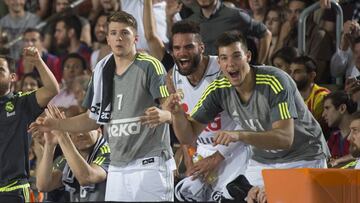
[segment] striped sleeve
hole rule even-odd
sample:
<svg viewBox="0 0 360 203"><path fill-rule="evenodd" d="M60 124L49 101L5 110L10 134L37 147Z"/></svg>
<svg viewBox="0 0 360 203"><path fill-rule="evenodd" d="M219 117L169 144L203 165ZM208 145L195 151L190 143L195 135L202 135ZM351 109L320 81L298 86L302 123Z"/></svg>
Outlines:
<svg viewBox="0 0 360 203"><path fill-rule="evenodd" d="M110 163L110 148L108 144L109 143L104 143L99 149L97 153L92 162L92 163L97 165L101 167L106 171L108 170L108 167Z"/></svg>
<svg viewBox="0 0 360 203"><path fill-rule="evenodd" d="M146 70L147 74L147 78L150 92L154 100L160 98L165 98L169 96L169 92L166 86L166 71L161 62L155 58L149 55L145 54L138 54L137 58L139 61L146 62L141 64L145 64L148 66Z"/></svg>
<svg viewBox="0 0 360 203"><path fill-rule="evenodd" d="M277 74L278 75L268 74L256 74L256 85L259 85L263 90L264 88L264 93L269 100L269 106L271 110L270 118L271 116L271 123L280 120L286 120L292 118L297 118L297 113L295 103L295 97L297 97L296 92L296 87L289 77L284 76Z"/></svg>
<svg viewBox="0 0 360 203"><path fill-rule="evenodd" d="M214 119L219 113L223 111L222 102L223 100L221 96L221 91L231 87L231 85L229 81L225 78L215 80L206 88L201 97L193 109L191 113L191 117L201 123L206 124L214 120Z"/></svg>

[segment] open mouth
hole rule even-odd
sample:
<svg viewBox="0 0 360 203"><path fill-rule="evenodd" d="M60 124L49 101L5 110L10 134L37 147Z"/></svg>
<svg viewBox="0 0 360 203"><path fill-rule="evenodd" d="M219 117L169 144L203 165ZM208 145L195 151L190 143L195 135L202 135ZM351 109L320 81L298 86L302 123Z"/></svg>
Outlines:
<svg viewBox="0 0 360 203"><path fill-rule="evenodd" d="M240 74L239 71L230 71L228 72L231 78L237 78L239 75Z"/></svg>
<svg viewBox="0 0 360 203"><path fill-rule="evenodd" d="M181 66L189 66L190 64L190 60L189 59L185 59L183 58L178 60Z"/></svg>

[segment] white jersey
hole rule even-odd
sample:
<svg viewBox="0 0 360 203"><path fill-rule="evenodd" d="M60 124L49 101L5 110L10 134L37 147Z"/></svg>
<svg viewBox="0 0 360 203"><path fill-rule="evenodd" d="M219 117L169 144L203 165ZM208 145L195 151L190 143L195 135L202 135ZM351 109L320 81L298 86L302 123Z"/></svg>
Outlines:
<svg viewBox="0 0 360 203"><path fill-rule="evenodd" d="M221 73L220 68L217 61L217 56L209 56L208 66L201 81L200 81L198 85L194 86L188 81L187 77L179 73L178 68L175 63L172 75L173 73L173 80L174 86L176 90L181 89L184 94L183 103L183 108L186 113L190 114L192 110L200 99L201 96L210 83L216 79ZM209 123L202 133L198 136L197 143L199 145L206 145L206 148L211 149L215 149L212 145L212 138L217 131L222 130L234 130L236 127L236 125L224 111L217 116L213 122Z"/></svg>

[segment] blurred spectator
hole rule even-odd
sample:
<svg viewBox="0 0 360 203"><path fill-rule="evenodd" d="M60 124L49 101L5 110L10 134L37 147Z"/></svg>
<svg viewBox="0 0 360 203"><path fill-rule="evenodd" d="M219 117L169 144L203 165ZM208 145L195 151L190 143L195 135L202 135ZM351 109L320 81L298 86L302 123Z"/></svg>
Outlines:
<svg viewBox="0 0 360 203"><path fill-rule="evenodd" d="M91 67L92 71L94 69L97 62L101 60L104 56L108 55L111 51L110 47L107 43L106 37L107 35L107 14L103 13L100 13L98 17L96 19L96 23L94 27L94 32L93 32L95 36L97 44L97 49L92 52L91 57Z"/></svg>
<svg viewBox="0 0 360 203"><path fill-rule="evenodd" d="M354 168L356 169L360 169L360 159L359 161L360 155L360 114L359 112L355 112L357 113L354 113L352 123L351 121L350 128L351 130L349 138L350 146L350 152L353 157L357 158L357 162L354 164Z"/></svg>
<svg viewBox="0 0 360 203"><path fill-rule="evenodd" d="M121 7L120 1L122 0L93 0L93 6L92 11L89 15L88 19L92 22L96 22L96 19L98 15L102 13L109 14L114 11L120 11L121 9L120 5Z"/></svg>
<svg viewBox="0 0 360 203"><path fill-rule="evenodd" d="M77 110L77 115L86 111L86 109L82 107L82 105L86 92L90 80L90 76L88 75L82 75L84 76L79 76L75 78L71 84L70 91L74 94L76 101L77 99L78 105L75 107L79 110ZM73 116L75 116L74 114Z"/></svg>
<svg viewBox="0 0 360 203"><path fill-rule="evenodd" d="M5 31L3 31L0 27L0 55L9 55L10 53L10 49L5 46L9 41L8 33Z"/></svg>
<svg viewBox="0 0 360 203"><path fill-rule="evenodd" d="M33 13L40 17L41 19L45 19L51 12L51 4L50 0L26 0L25 6L25 10Z"/></svg>
<svg viewBox="0 0 360 203"><path fill-rule="evenodd" d="M43 35L41 31L37 29L33 28L29 28L24 31L22 41L23 39L23 44L24 48L33 46L37 48L41 54L42 58L49 67L50 71L51 70L58 82L61 82L61 75L62 73L61 68L61 64L60 59L56 56L49 53L47 51L43 46ZM29 64L25 64L23 60L23 59L22 55L21 57L17 62L17 68L16 72L18 77L21 78L24 74L33 72L37 74L38 74L37 69Z"/></svg>
<svg viewBox="0 0 360 203"><path fill-rule="evenodd" d="M72 106L76 106L78 105L78 101L76 100L75 96L71 90L71 85L73 81L74 81L76 77L85 75L86 70L87 66L86 65L86 61L79 54L75 53L72 53L67 55L63 62L62 67L63 71L62 84L59 94L54 97L50 102L50 104L51 104L58 107L68 108Z"/></svg>
<svg viewBox="0 0 360 203"><path fill-rule="evenodd" d="M357 108L356 103L351 100L350 96L343 91L339 91L328 94L324 99L324 107L323 116L328 126L336 130L332 132L327 142L329 149L331 153L331 159L328 166L334 167L338 167L338 165L354 160L350 154L349 156L349 145L348 136L350 133L350 128L349 124L351 120L351 114L355 112Z"/></svg>
<svg viewBox="0 0 360 203"><path fill-rule="evenodd" d="M165 44L169 42L168 38L166 34L167 28L165 8L166 6L166 1L157 0L153 0L153 11L154 17L156 24L157 34L159 37ZM122 10L134 16L138 24L139 25L143 25L143 9L144 3L143 1L125 0L121 0L121 6ZM144 51L148 52L149 48L148 44L145 38L145 34L143 26L138 26L138 30L137 33L139 37L136 46L137 50Z"/></svg>
<svg viewBox="0 0 360 203"><path fill-rule="evenodd" d="M299 56L298 50L294 47L284 47L282 48L273 54L270 61L271 65L272 65L288 73L289 74L291 73L290 68L290 64L293 60L295 58Z"/></svg>
<svg viewBox="0 0 360 203"><path fill-rule="evenodd" d="M360 26L358 22L352 21L348 21L344 24L344 28L340 45L337 49L336 53L332 57L330 66L331 70L332 77L346 77L344 78L356 77L360 75Z"/></svg>
<svg viewBox="0 0 360 203"><path fill-rule="evenodd" d="M306 42L305 40L306 49L304 54L314 59L317 65L317 76L315 80L318 83L329 83L331 80L329 68L329 64L331 57L333 53L333 46L332 39L325 31L321 29L314 23L313 18L309 16L306 22L306 34L305 32ZM279 37L278 44L276 49L286 46L291 46L298 47L298 25L300 13L308 6L310 5L311 1L309 0L290 0L287 9L287 20L282 26L281 31Z"/></svg>
<svg viewBox="0 0 360 203"><path fill-rule="evenodd" d="M15 40L28 28L34 28L40 23L40 18L34 14L30 12L25 11L24 7L25 3L25 0L3 0L8 7L9 13L0 19L0 26L2 30L8 33L9 41ZM18 60L20 56L22 45L20 40L10 47L10 56L16 60Z"/></svg>
<svg viewBox="0 0 360 203"><path fill-rule="evenodd" d="M31 72L24 75L23 76L21 80L20 87L22 92L27 92L31 91L36 90L41 87L43 86L42 82L40 78L37 74L35 74L32 72Z"/></svg>
<svg viewBox="0 0 360 203"><path fill-rule="evenodd" d="M294 80L300 93L304 100L308 108L315 118L321 125L322 121L323 105L323 100L326 95L330 93L330 92L327 88L317 85L314 81L317 73L316 72L317 67L314 61L310 57L306 56L299 56L301 57L294 58L291 63L290 68L291 72L291 76Z"/></svg>
<svg viewBox="0 0 360 203"><path fill-rule="evenodd" d="M265 63L269 48L271 40L271 34L270 32L263 23L254 21L249 15L242 10L235 8L229 8L224 5L221 0L212 0L206 1L196 0L200 7L199 11L190 16L187 20L193 21L199 23L201 31L201 35L206 48L205 50L205 54L215 55L217 52L215 45L216 40L223 32L228 31L236 30L241 32L244 36L253 37L259 39L259 48L258 46L259 53L257 61L260 65L261 64Z"/></svg>
<svg viewBox="0 0 360 203"><path fill-rule="evenodd" d="M343 11L343 18L344 22L349 21L354 21L360 23L360 1L356 0L340 0L342 1L338 1L338 2L341 7ZM332 34L332 36L335 36L336 16L336 12L335 8L331 7L331 9L326 9L322 18L323 22L323 23L322 27L328 32ZM331 0L320 0L323 1L327 1L329 2Z"/></svg>
<svg viewBox="0 0 360 203"><path fill-rule="evenodd" d="M80 41L81 41L90 46L92 42L91 37L91 27L89 21L85 18L74 14L74 11L70 8L70 4L76 0L54 0L53 3L54 1L53 7L55 8L54 11L58 16L56 17L62 17L67 16L74 15L78 18L79 18L81 24L79 26L81 29ZM53 34L55 31L55 25L57 18L53 18L48 24L44 30L45 34L44 45L48 50L51 50L53 45Z"/></svg>
<svg viewBox="0 0 360 203"><path fill-rule="evenodd" d="M56 22L55 27L54 39L55 41L57 51L63 51L57 55L62 59L68 54L73 53L77 53L83 57L86 61L88 66L90 63L90 59L92 51L90 47L88 47L85 43L81 42L80 38L81 32L81 23L77 16L71 15L73 16L66 16L61 18Z"/></svg>
<svg viewBox="0 0 360 203"><path fill-rule="evenodd" d="M270 2L270 0L249 0L249 5L252 13L252 17L257 21L259 22L263 22L265 18L265 15L269 6Z"/></svg>
<svg viewBox="0 0 360 203"><path fill-rule="evenodd" d="M281 25L284 23L285 19L285 15L282 7L274 6L275 7L270 7L268 11L266 12L265 16L264 23L272 34L272 38L269 51L267 56L266 63L267 64L269 64L273 53L278 50L275 50L278 39L280 33Z"/></svg>

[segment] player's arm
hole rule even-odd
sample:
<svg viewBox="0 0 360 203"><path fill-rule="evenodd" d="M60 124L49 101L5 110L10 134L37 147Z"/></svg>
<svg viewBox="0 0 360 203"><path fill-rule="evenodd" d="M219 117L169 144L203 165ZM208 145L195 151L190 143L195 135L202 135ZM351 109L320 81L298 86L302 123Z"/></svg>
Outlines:
<svg viewBox="0 0 360 203"><path fill-rule="evenodd" d="M44 147L44 149L42 157L37 167L37 174L39 174L36 179L36 185L38 190L42 192L48 192L58 188L62 186L62 182L61 181L62 177L62 173L60 170L54 169L53 168L53 158L56 146L56 143L50 143L46 140Z"/></svg>
<svg viewBox="0 0 360 203"><path fill-rule="evenodd" d="M36 67L39 73L43 86L36 91L36 98L37 102L41 107L45 107L52 98L59 93L59 86L55 77L51 71L42 59L39 51L34 47L27 47L29 48L24 48L24 63L31 64Z"/></svg>
<svg viewBox="0 0 360 203"><path fill-rule="evenodd" d="M214 137L214 144L220 144L227 145L231 142L241 141L247 144L253 145L258 148L269 150L284 149L289 149L293 143L294 135L294 118L283 120L279 120L272 123L272 129L268 131L259 132L241 131L221 131L217 133Z"/></svg>
<svg viewBox="0 0 360 203"><path fill-rule="evenodd" d="M264 34L259 40L259 50L258 63L261 64L265 64L266 62L266 58L269 52L270 48L271 41L272 39L272 35L271 33L267 28Z"/></svg>
<svg viewBox="0 0 360 203"><path fill-rule="evenodd" d="M84 159L76 148L70 137L69 133L63 133L58 131L58 138L59 144L61 148L69 166L71 170L81 186L85 186L90 184L94 184L102 182L106 179L107 172L103 168L98 165L94 164L95 163L90 164ZM94 131L89 133L95 133ZM100 132L95 132L98 133Z"/></svg>
<svg viewBox="0 0 360 203"><path fill-rule="evenodd" d="M89 111L88 111L76 116L64 119L44 118L40 118L36 120L38 121L31 123L31 124L29 128L29 132L34 132L32 133L39 131L44 132L48 132L52 130L55 130L71 132L75 133L86 132L97 129L100 125L96 123L96 121L90 118L89 115Z"/></svg>

